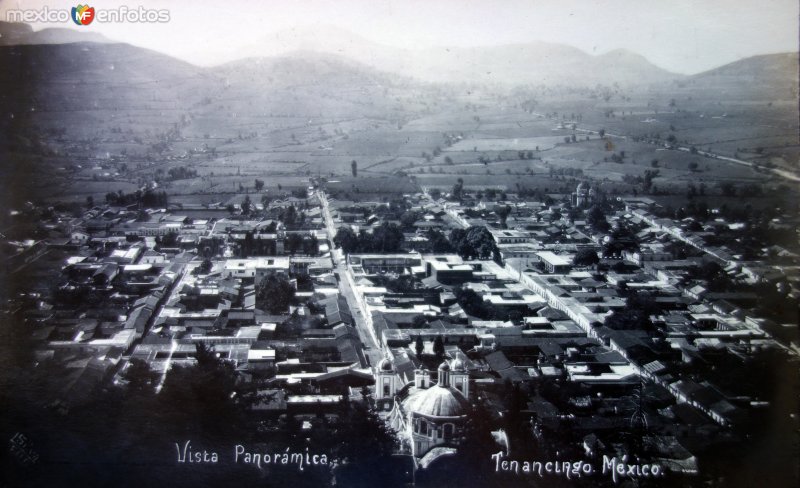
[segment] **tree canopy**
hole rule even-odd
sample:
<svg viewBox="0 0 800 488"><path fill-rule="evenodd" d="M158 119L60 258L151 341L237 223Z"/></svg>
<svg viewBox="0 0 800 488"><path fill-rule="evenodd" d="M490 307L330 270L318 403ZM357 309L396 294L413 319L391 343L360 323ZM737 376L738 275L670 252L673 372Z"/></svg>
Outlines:
<svg viewBox="0 0 800 488"><path fill-rule="evenodd" d="M393 470L395 464L392 459L396 443L394 435L386 424L374 410L363 405L347 402L345 407L343 427L340 434L341 442L335 447L337 463L335 474L338 485L352 487L392 486L400 483L401 479Z"/></svg>
<svg viewBox="0 0 800 488"><path fill-rule="evenodd" d="M594 205L587 213L587 222L592 228L596 232L609 232L610 226L607 220L604 210L598 205Z"/></svg>
<svg viewBox="0 0 800 488"><path fill-rule="evenodd" d="M576 254L573 263L578 266L590 266L599 263L599 258L597 254L594 250L588 249L580 249Z"/></svg>
<svg viewBox="0 0 800 488"><path fill-rule="evenodd" d="M392 223L384 222L373 230L372 234L362 231L358 234L348 227L340 227L333 239L335 245L340 248L346 253L392 253L400 251L404 240L404 236L400 228Z"/></svg>
<svg viewBox="0 0 800 488"><path fill-rule="evenodd" d="M433 351L439 359L440 358L444 357L445 349L443 339L441 335L437 335L433 343Z"/></svg>
<svg viewBox="0 0 800 488"><path fill-rule="evenodd" d="M285 276L276 274L269 275L260 282L257 289L256 300L257 307L268 311L273 314L285 313L294 300L295 294L295 289L290 282Z"/></svg>
<svg viewBox="0 0 800 488"><path fill-rule="evenodd" d="M653 330L653 325L649 316L660 313L661 309L650 294L640 293L632 293L626 300L626 308L617 310L605 319L605 325L612 329L619 330Z"/></svg>
<svg viewBox="0 0 800 488"><path fill-rule="evenodd" d="M494 257L499 253L493 237L486 227L480 226L473 226L466 229L453 229L449 235L450 244L463 259L489 259Z"/></svg>

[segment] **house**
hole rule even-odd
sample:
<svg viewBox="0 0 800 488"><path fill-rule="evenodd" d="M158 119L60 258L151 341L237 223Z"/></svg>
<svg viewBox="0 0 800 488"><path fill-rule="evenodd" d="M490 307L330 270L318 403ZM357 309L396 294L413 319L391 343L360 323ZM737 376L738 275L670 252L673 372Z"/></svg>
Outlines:
<svg viewBox="0 0 800 488"><path fill-rule="evenodd" d="M553 274L559 274L568 273L572 267L572 258L569 256L556 254L550 251L541 251L537 253L539 260L544 264L545 272Z"/></svg>

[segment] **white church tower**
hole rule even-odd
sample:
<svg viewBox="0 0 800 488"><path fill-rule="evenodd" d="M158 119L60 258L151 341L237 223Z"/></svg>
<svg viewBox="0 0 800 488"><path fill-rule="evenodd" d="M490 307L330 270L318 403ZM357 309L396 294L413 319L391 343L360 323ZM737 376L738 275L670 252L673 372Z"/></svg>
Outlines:
<svg viewBox="0 0 800 488"><path fill-rule="evenodd" d="M378 365L376 373L375 398L378 409L385 410L391 409L397 392L397 375L391 360L385 357Z"/></svg>
<svg viewBox="0 0 800 488"><path fill-rule="evenodd" d="M450 385L452 386L463 394L465 398L469 398L470 393L469 390L469 375L463 361L458 358L451 362L449 380Z"/></svg>

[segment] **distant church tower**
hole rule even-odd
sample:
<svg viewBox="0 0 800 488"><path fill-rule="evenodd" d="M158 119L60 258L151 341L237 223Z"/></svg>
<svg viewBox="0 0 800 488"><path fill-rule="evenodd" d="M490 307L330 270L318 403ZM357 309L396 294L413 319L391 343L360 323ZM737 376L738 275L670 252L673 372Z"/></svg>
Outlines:
<svg viewBox="0 0 800 488"><path fill-rule="evenodd" d="M594 202L596 195L595 189L590 187L588 183L583 182L578 185L575 191L572 195L572 204L577 207L585 207L590 205Z"/></svg>
<svg viewBox="0 0 800 488"><path fill-rule="evenodd" d="M384 358L379 364L376 373L376 385L375 392L376 406L381 410L388 410L394 402L394 398L397 392L396 373L391 360Z"/></svg>
<svg viewBox="0 0 800 488"><path fill-rule="evenodd" d="M285 245L284 245L286 234L284 230L278 229L276 232L276 246L275 244L276 256L280 256L285 254Z"/></svg>
<svg viewBox="0 0 800 488"><path fill-rule="evenodd" d="M451 362L450 383L452 386L463 394L465 398L469 398L469 376L466 370L466 367L461 359L456 359Z"/></svg>

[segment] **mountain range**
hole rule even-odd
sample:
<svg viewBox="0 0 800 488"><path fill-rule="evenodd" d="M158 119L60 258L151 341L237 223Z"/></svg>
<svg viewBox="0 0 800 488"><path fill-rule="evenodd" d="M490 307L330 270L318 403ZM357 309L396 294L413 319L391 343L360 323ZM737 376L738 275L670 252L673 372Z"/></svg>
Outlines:
<svg viewBox="0 0 800 488"><path fill-rule="evenodd" d="M598 83L645 84L683 77L659 68L640 55L624 50L616 50L596 57L569 45L538 41L529 43L479 47L438 47L422 49L405 49L378 44L342 29L326 27L285 30L269 34L258 41L237 50L237 55L245 57L265 57L286 55L298 51L337 54L383 71L401 74L429 82L486 83L506 85L533 84L577 84L592 86ZM221 57L222 53L210 55Z"/></svg>
<svg viewBox="0 0 800 488"><path fill-rule="evenodd" d="M38 31L34 31L30 25L22 23L13 23L0 21L0 46L21 45L52 44L58 44L80 42L87 42L108 43L113 42L101 34L92 32L82 32L67 28L48 28Z"/></svg>
<svg viewBox="0 0 800 488"><path fill-rule="evenodd" d="M329 27L286 30L266 35L259 41L235 50L238 61L218 64L212 71L228 75L234 65L239 72L248 65L263 70L265 65L252 62L257 58L314 59L318 65L328 54L329 62L340 67L357 68L365 73L370 69L428 82L508 85L559 85L592 87L598 85L648 85L674 83L711 90L718 85L734 89L737 85L757 86L793 93L790 85L797 86L797 53L785 53L750 57L696 75L688 76L669 72L649 62L644 56L621 49L598 55L591 55L569 45L543 42L479 47L440 47L417 50L380 45L345 30ZM87 33L63 28L34 31L26 24L0 22L0 46L62 44L79 42L112 43L107 37L94 33ZM209 53L212 59L230 59L230 53ZM335 67L329 66L325 70L329 76Z"/></svg>

